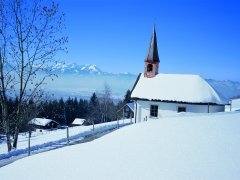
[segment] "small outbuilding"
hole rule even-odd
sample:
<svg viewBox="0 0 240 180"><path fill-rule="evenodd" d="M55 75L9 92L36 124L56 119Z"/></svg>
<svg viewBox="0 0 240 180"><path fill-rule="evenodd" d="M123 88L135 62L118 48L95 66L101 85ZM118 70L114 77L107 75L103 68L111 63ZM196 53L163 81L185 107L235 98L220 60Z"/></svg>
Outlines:
<svg viewBox="0 0 240 180"><path fill-rule="evenodd" d="M117 111L120 117L125 118L133 118L134 116L134 103L128 103L126 104L121 108Z"/></svg>
<svg viewBox="0 0 240 180"><path fill-rule="evenodd" d="M40 118L35 118L31 120L31 122L30 120L28 124L33 125L34 128L37 129L52 129L57 128L61 125L59 123L55 121L50 119Z"/></svg>
<svg viewBox="0 0 240 180"><path fill-rule="evenodd" d="M230 107L231 105L231 111L240 111L240 97L238 98L234 98L230 100L230 105L231 103Z"/></svg>
<svg viewBox="0 0 240 180"><path fill-rule="evenodd" d="M72 122L72 126L80 126L84 125L84 124L86 120L86 119L77 118Z"/></svg>

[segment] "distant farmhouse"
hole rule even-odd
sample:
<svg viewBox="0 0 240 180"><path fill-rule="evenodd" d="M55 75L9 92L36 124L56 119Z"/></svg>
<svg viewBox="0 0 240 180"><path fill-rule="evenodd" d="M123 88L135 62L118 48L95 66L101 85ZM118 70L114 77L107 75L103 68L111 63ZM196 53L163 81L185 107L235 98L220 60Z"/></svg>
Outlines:
<svg viewBox="0 0 240 180"><path fill-rule="evenodd" d="M131 93L131 97L134 102L134 108L135 122L140 122L148 119L149 118L157 118L174 114L181 112L204 113L208 113L221 112L225 110L225 105L228 104L203 78L198 75L178 74L158 74L159 62L160 62L158 54L156 31L154 26L154 28L145 62L145 68L144 73L140 73L134 85Z"/></svg>
<svg viewBox="0 0 240 180"><path fill-rule="evenodd" d="M84 125L85 122L86 124L86 119L79 118L75 118L75 120L70 124L73 126L80 126Z"/></svg>
<svg viewBox="0 0 240 180"><path fill-rule="evenodd" d="M32 119L32 120L28 122L28 124L33 126L34 129L51 129L58 128L60 124L59 123L55 121L50 119L40 118L36 118Z"/></svg>

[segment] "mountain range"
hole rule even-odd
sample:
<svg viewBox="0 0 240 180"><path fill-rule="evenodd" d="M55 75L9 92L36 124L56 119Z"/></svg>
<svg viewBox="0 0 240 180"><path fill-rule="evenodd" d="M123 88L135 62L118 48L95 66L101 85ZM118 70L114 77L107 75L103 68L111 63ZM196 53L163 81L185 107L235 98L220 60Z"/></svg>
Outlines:
<svg viewBox="0 0 240 180"><path fill-rule="evenodd" d="M111 73L102 71L100 68L93 64L79 65L75 63L63 64L65 63L59 63L51 67L54 73L58 75L58 78L53 81L49 82L45 89L55 95L55 97L62 97L66 98L69 96L74 96L84 98L89 98L94 91L99 94L103 91L105 83L109 85L112 91L112 96L116 99L122 99L126 92L129 88L131 90L136 80L137 76L136 74L126 73ZM235 97L240 96L240 82L228 80L223 81L211 79L205 79L213 88L227 99Z"/></svg>
<svg viewBox="0 0 240 180"><path fill-rule="evenodd" d="M133 75L134 77L134 74L128 73L121 73L117 74L106 72L104 72L94 64L89 64L79 65L75 63L66 63L68 64L62 63L58 63L54 65L51 68L53 72L59 75L60 74L83 74L100 75Z"/></svg>

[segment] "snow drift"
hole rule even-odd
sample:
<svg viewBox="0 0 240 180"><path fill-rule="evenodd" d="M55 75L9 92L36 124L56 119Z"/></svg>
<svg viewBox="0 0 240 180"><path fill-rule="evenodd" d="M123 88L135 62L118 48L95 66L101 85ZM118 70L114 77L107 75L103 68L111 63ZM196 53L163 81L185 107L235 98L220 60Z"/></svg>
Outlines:
<svg viewBox="0 0 240 180"><path fill-rule="evenodd" d="M181 113L179 117L165 118L132 125L121 129L92 142L68 147L32 156L28 158L22 159L0 169L0 176L2 180L12 179L10 180L26 179L24 180L41 179L98 179L109 180L115 179L119 180L146 179L212 179L240 179L240 113L230 113L202 114L187 116Z"/></svg>

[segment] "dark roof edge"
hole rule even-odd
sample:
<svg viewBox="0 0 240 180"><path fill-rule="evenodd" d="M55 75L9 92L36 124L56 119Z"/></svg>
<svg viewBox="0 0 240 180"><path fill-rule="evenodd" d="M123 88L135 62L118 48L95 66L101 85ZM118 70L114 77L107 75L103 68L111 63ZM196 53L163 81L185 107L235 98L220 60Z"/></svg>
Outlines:
<svg viewBox="0 0 240 180"><path fill-rule="evenodd" d="M188 104L199 105L209 105L207 104L212 105L216 105L220 106L229 105L231 104L224 104L210 103L212 102L208 103L197 103L191 102L177 101L163 100L154 99L150 100L149 99L139 98L133 97L132 100L136 100L149 101L159 102L174 103Z"/></svg>
<svg viewBox="0 0 240 180"><path fill-rule="evenodd" d="M131 96L132 94L132 93L136 86L139 80L142 73L139 73L138 77L137 78L131 91Z"/></svg>

